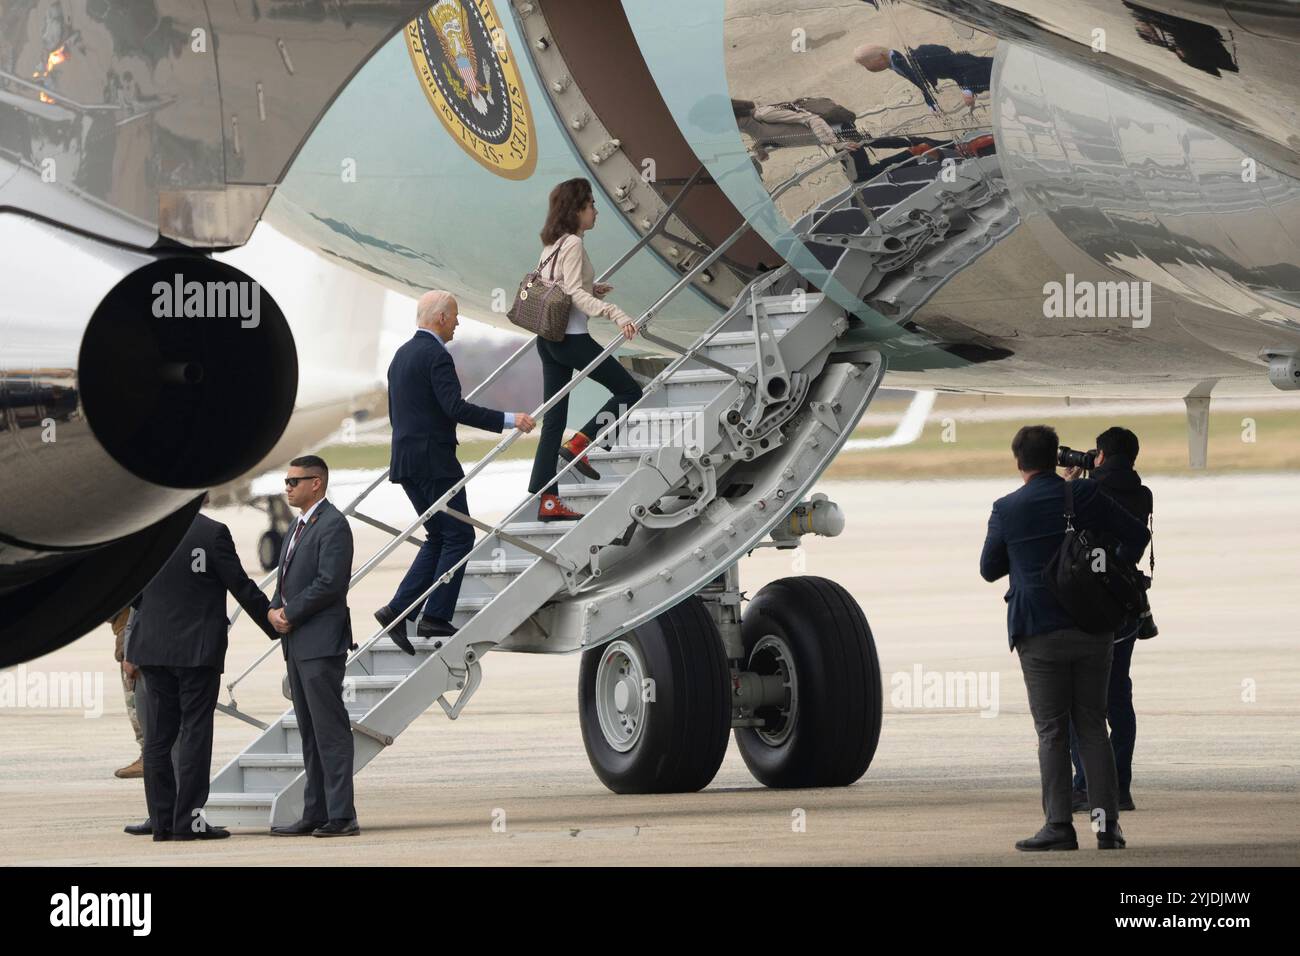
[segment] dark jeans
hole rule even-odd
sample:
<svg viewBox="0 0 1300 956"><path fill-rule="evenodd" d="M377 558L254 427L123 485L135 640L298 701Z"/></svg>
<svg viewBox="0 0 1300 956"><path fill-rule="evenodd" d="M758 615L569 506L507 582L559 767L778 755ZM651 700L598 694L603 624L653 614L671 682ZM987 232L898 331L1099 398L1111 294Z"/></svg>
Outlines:
<svg viewBox="0 0 1300 956"><path fill-rule="evenodd" d="M145 676L145 693L149 696L148 715L144 728L143 770L147 805L156 833L197 832L205 827L199 812L208 800L214 715L220 684L220 672L215 667L177 667L147 665L140 667ZM179 753L172 754L179 738Z"/></svg>
<svg viewBox="0 0 1300 956"><path fill-rule="evenodd" d="M1136 720L1132 700L1132 684L1129 674L1131 661L1136 640L1128 640L1114 645L1108 688L1107 717L1110 729L1110 739L1116 767L1118 791L1121 795L1128 795L1131 789L1132 765L1136 734ZM1073 789L1083 793L1087 788L1086 776L1079 751L1077 735L1071 725L1071 749L1075 771Z"/></svg>
<svg viewBox="0 0 1300 956"><path fill-rule="evenodd" d="M286 663L292 699L301 739L306 779L303 816L303 821L350 820L356 817L353 799L354 744L349 715L342 697L347 655L341 655L296 661L291 654Z"/></svg>
<svg viewBox="0 0 1300 956"><path fill-rule="evenodd" d="M400 613L415 601L435 580L443 575L472 549L476 537L473 527L440 511L424 523L425 540L389 605L394 613ZM409 478L400 483L417 513L422 514L459 479L448 478ZM465 570L463 564L449 582L434 589L424 605L424 616L451 622ZM466 492L463 488L447 502L449 508L469 515Z"/></svg>
<svg viewBox="0 0 1300 956"><path fill-rule="evenodd" d="M918 145L939 146L946 142L926 137L890 136L873 138L865 136L854 126L843 124L835 128L845 139L863 142L872 149L899 149L906 150L910 147ZM892 154L872 163L865 148L848 152L853 165L852 182L868 181L890 167L913 158L911 153L907 151Z"/></svg>
<svg viewBox="0 0 1300 956"><path fill-rule="evenodd" d="M548 401L570 381L573 371L581 371L603 350L588 333L566 335L562 341L554 342L538 337L535 343L542 363L544 399ZM609 390L612 396L600 410L577 430L593 440L601 427L607 426L619 417L624 410L642 397L642 389L613 356L609 356L593 370L590 377ZM541 433L529 484L529 493L545 489L547 493L556 493L555 477L559 450L568 412L568 395L552 407L543 418Z"/></svg>
<svg viewBox="0 0 1300 956"><path fill-rule="evenodd" d="M1106 698L1113 641L1112 632L1090 634L1074 629L1065 629L1019 639L1016 643L1037 734L1043 807L1048 824L1071 824L1072 817L1069 735L1071 721L1077 729L1082 760L1087 772L1089 805L1103 814L1099 821L1105 828L1118 821L1115 763L1106 731Z"/></svg>

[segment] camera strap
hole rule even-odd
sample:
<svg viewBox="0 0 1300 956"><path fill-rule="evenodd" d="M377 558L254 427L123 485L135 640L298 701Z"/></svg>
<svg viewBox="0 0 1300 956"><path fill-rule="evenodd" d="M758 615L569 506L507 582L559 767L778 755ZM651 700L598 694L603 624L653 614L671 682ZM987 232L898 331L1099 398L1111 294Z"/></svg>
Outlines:
<svg viewBox="0 0 1300 956"><path fill-rule="evenodd" d="M1150 576L1153 583L1154 579L1154 511L1153 508L1148 520L1148 527L1150 535L1149 556L1149 562Z"/></svg>
<svg viewBox="0 0 1300 956"><path fill-rule="evenodd" d="M1066 480L1065 485L1065 510L1064 515L1066 522L1066 532L1071 534L1075 530L1073 521L1074 517L1073 489L1073 480Z"/></svg>

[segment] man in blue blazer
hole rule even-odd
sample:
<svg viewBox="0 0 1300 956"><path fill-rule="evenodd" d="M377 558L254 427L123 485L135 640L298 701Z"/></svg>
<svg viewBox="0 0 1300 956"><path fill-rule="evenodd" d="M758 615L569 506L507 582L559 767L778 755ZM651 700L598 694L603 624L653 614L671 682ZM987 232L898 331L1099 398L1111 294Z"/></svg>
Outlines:
<svg viewBox="0 0 1300 956"><path fill-rule="evenodd" d="M1019 655L1037 735L1045 825L1035 836L1016 843L1019 850L1078 849L1071 817L1071 770L1069 729L1073 718L1087 779L1089 799L1100 849L1120 849L1126 845L1118 824L1116 768L1106 729L1107 692L1114 634L1082 632L1048 589L1042 573L1065 538L1065 480L1056 473L1059 442L1055 430L1045 425L1021 427L1011 445L1024 486L994 503L980 562L981 575L990 582L1009 574L1011 584L1007 593L1009 644ZM1150 539L1148 530L1089 480L1073 481L1075 528L1105 531L1119 542L1119 557L1134 562Z"/></svg>
<svg viewBox="0 0 1300 956"><path fill-rule="evenodd" d="M422 514L465 474L456 456L456 427L459 423L498 433L511 426L527 434L536 424L529 414L501 412L465 402L453 360L445 346L452 341L458 322L458 303L450 293L436 290L425 293L417 304L417 329L414 337L396 351L387 373L389 414L392 430L390 482L400 483L416 511ZM436 581L458 563L474 546L474 527L440 510L425 522L426 539L390 602L374 614L386 629ZM425 603L417 625L418 637L446 637L457 631L451 622L464 573L463 564L448 583L436 587ZM464 487L448 501L446 506L462 514L470 514ZM415 654L402 626L388 632L393 641L408 654Z"/></svg>

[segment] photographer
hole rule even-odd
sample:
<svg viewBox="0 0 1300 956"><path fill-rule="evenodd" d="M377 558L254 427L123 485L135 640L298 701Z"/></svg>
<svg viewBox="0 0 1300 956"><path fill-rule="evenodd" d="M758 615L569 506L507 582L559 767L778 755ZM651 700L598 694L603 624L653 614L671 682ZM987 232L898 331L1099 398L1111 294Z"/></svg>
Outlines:
<svg viewBox="0 0 1300 956"><path fill-rule="evenodd" d="M1107 716L1117 775L1119 810L1127 811L1135 809L1131 794L1132 763L1136 733L1136 723L1129 670L1136 639L1155 636L1156 630L1148 609L1145 615L1126 620L1116 627L1107 701ZM1100 485L1103 492L1145 526L1149 523L1153 509L1153 496L1133 467L1140 448L1138 438L1132 431L1116 426L1098 434L1089 476ZM1071 731L1071 750L1075 771L1072 798L1074 812L1088 811L1087 780L1079 750L1078 739L1072 724ZM1076 466L1067 469L1065 477L1070 480L1084 473L1085 467Z"/></svg>
<svg viewBox="0 0 1300 956"><path fill-rule="evenodd" d="M994 503L980 562L980 574L989 582L1010 575L1007 597L1009 646L1018 651L1037 737L1045 824L1035 836L1016 842L1017 850L1077 850L1077 840L1071 817L1071 767L1069 755L1069 728L1072 715L1077 722L1082 761L1087 772L1089 802L1099 817L1098 846L1102 849L1124 848L1125 842L1119 827L1115 765L1106 731L1106 695L1114 635L1111 630L1083 631L1053 592L1044 573L1067 541L1066 492L1070 487L1075 524L1081 528L1106 532L1120 541L1123 560L1135 561L1147 544L1148 531L1088 479L1068 483L1056 473L1059 443L1056 432L1046 425L1022 427L1010 445L1024 486Z"/></svg>

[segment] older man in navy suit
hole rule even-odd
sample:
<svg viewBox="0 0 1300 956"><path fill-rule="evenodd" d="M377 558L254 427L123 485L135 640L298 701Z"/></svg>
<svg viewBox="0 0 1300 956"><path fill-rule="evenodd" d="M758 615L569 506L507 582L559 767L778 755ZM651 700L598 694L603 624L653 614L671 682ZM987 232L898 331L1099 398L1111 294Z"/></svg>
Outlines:
<svg viewBox="0 0 1300 956"><path fill-rule="evenodd" d="M1059 443L1055 429L1037 424L1020 429L1011 445L1024 486L994 503L980 562L981 576L991 582L1009 574L1011 584L1007 593L1009 646L1018 652L1038 739L1042 798L1046 823L1035 836L1016 842L1017 850L1077 850L1077 840L1071 818L1071 770L1069 729L1073 718L1087 779L1089 801L1098 824L1098 848L1117 849L1126 846L1119 825L1116 767L1106 730L1107 692L1112 652L1113 632L1087 633L1081 630L1047 587L1042 572L1065 539L1065 480L1056 473ZM1109 533L1119 542L1119 558L1136 562L1150 537L1146 528L1087 479L1072 482L1075 527Z"/></svg>
<svg viewBox="0 0 1300 956"><path fill-rule="evenodd" d="M423 294L417 305L417 329L414 337L398 349L388 369L389 414L392 431L390 481L401 484L417 513L422 514L464 475L456 456L456 427L459 423L498 433L511 426L527 434L536 424L529 414L501 412L465 402L453 360L445 346L452 341L458 322L456 299L448 292L435 290ZM375 612L376 618L386 629L473 548L474 527L440 510L425 521L426 540L389 604ZM418 637L446 637L457 631L451 622L464 573L463 564L446 584L436 587L425 603L417 625ZM447 506L464 515L470 514L464 487L448 500ZM391 629L390 638L409 655L415 652L402 626Z"/></svg>

